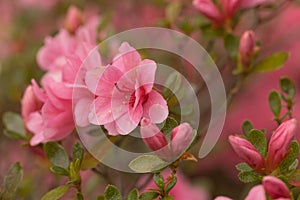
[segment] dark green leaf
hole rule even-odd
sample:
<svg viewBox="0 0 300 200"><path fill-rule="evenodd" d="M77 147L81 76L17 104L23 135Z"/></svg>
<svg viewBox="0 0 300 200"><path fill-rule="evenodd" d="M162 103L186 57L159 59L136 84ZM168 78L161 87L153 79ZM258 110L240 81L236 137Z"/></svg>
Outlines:
<svg viewBox="0 0 300 200"><path fill-rule="evenodd" d="M242 172L246 172L253 171L253 170L247 163L243 162L244 163L240 163L236 165L236 169Z"/></svg>
<svg viewBox="0 0 300 200"><path fill-rule="evenodd" d="M152 200L158 197L160 195L156 192L146 192L141 194L139 199L142 200Z"/></svg>
<svg viewBox="0 0 300 200"><path fill-rule="evenodd" d="M157 174L154 174L153 178L154 182L158 187L159 188L162 190L164 189L164 180L163 176L159 173L155 173Z"/></svg>
<svg viewBox="0 0 300 200"><path fill-rule="evenodd" d="M82 161L84 156L84 151L82 145L78 142L76 142L73 147L73 153L72 151L73 155L73 161L76 161L74 160L79 159L80 163L79 161L80 165Z"/></svg>
<svg viewBox="0 0 300 200"><path fill-rule="evenodd" d="M292 165L298 157L299 153L299 145L297 141L295 140L293 140L290 145L289 148L289 152L288 156L284 159L280 165L280 167L281 171L285 171L289 169L290 165Z"/></svg>
<svg viewBox="0 0 300 200"><path fill-rule="evenodd" d="M158 156L154 155L141 155L133 160L129 163L129 167L134 171L138 173L143 173L152 172L160 169L156 168L158 167L165 168L165 167L169 165L170 164L160 159Z"/></svg>
<svg viewBox="0 0 300 200"><path fill-rule="evenodd" d="M69 164L69 158L67 154L62 146L55 142L48 142L44 144L44 150L48 158L52 165L60 167L65 169L68 170Z"/></svg>
<svg viewBox="0 0 300 200"><path fill-rule="evenodd" d="M82 194L81 193L77 193L77 200L84 200L84 198Z"/></svg>
<svg viewBox="0 0 300 200"><path fill-rule="evenodd" d="M108 185L105 190L104 195L105 199L110 200L122 200L122 196L118 189L114 186L112 185Z"/></svg>
<svg viewBox="0 0 300 200"><path fill-rule="evenodd" d="M281 52L273 54L272 55L262 60L253 67L251 71L254 72L267 72L272 71L279 68L284 65L289 56L289 54L285 52Z"/></svg>
<svg viewBox="0 0 300 200"><path fill-rule="evenodd" d="M281 110L282 106L281 101L281 97L279 93L277 91L273 90L269 95L269 105L273 114L278 118L280 115Z"/></svg>
<svg viewBox="0 0 300 200"><path fill-rule="evenodd" d="M259 181L262 178L253 171L242 171L244 172L240 172L238 175L239 178L242 182L247 183Z"/></svg>
<svg viewBox="0 0 300 200"><path fill-rule="evenodd" d="M105 200L105 197L101 195L102 196L99 196L98 195L97 200Z"/></svg>
<svg viewBox="0 0 300 200"><path fill-rule="evenodd" d="M10 138L13 139L25 140L28 139L28 135L27 137L26 132L24 125L22 117L19 114L11 112L5 112L3 116L3 123L5 127L6 130L4 132L5 135Z"/></svg>
<svg viewBox="0 0 300 200"><path fill-rule="evenodd" d="M178 1L173 1L175 2L171 2L166 8L166 17L169 21L170 23L174 23L176 19L179 15L181 11L182 5L182 3Z"/></svg>
<svg viewBox="0 0 300 200"><path fill-rule="evenodd" d="M280 81L280 86L281 90L287 94L288 94L289 99L292 99L295 95L295 86L294 84L289 78L285 77L283 78L281 78Z"/></svg>
<svg viewBox="0 0 300 200"><path fill-rule="evenodd" d="M172 178L172 180L168 182L167 186L166 184L166 189L165 189L167 194L169 194L169 193L176 184L177 182L177 178L175 174Z"/></svg>
<svg viewBox="0 0 300 200"><path fill-rule="evenodd" d="M69 176L69 174L68 170L67 170L64 168L57 166L51 166L50 169L52 172L58 175L67 176Z"/></svg>
<svg viewBox="0 0 300 200"><path fill-rule="evenodd" d="M231 57L236 58L238 56L239 50L239 38L231 34L228 34L224 39L224 46L227 51L230 55Z"/></svg>
<svg viewBox="0 0 300 200"><path fill-rule="evenodd" d="M15 199L15 196L18 186L22 179L23 175L23 171L21 167L19 161L12 166L10 168L4 177L1 188L0 199L7 200L11 200Z"/></svg>
<svg viewBox="0 0 300 200"><path fill-rule="evenodd" d="M69 190L70 186L68 185L63 185L61 186L60 186L52 190L45 194L42 198L42 200L57 200L59 199Z"/></svg>
<svg viewBox="0 0 300 200"><path fill-rule="evenodd" d="M168 117L166 120L164 125L162 129L161 130L167 137L167 139L170 139L170 136L173 129L177 126L178 126L178 122L173 118L172 117Z"/></svg>
<svg viewBox="0 0 300 200"><path fill-rule="evenodd" d="M242 129L245 135L247 135L253 128L253 126L251 122L247 120L245 121L244 121L242 125Z"/></svg>
<svg viewBox="0 0 300 200"><path fill-rule="evenodd" d="M139 193L137 189L134 189L130 191L126 199L127 200L139 200Z"/></svg>
<svg viewBox="0 0 300 200"><path fill-rule="evenodd" d="M265 135L262 131L253 129L248 133L247 137L248 141L257 149L260 154L264 157L266 156L267 148L267 143Z"/></svg>

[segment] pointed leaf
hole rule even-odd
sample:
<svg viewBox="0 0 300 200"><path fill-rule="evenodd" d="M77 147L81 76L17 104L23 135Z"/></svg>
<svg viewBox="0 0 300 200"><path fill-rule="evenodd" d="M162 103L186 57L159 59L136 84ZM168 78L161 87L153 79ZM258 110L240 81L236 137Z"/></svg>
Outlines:
<svg viewBox="0 0 300 200"><path fill-rule="evenodd" d="M239 178L242 182L247 183L259 181L262 178L253 171L242 171L244 172L240 172L238 175Z"/></svg>
<svg viewBox="0 0 300 200"><path fill-rule="evenodd" d="M141 194L139 199L142 200L152 200L158 197L159 194L156 192L146 192Z"/></svg>
<svg viewBox="0 0 300 200"><path fill-rule="evenodd" d="M292 165L298 157L299 153L299 145L297 141L295 140L293 140L290 145L289 148L289 153L285 159L284 159L280 165L280 169L283 171L288 170L291 164Z"/></svg>
<svg viewBox="0 0 300 200"><path fill-rule="evenodd" d="M57 200L61 198L70 188L70 185L63 185L61 186L60 186L50 191L43 196L41 200Z"/></svg>
<svg viewBox="0 0 300 200"><path fill-rule="evenodd" d="M112 185L108 185L105 190L104 195L105 199L110 200L122 200L122 196L118 189L114 186Z"/></svg>
<svg viewBox="0 0 300 200"><path fill-rule="evenodd" d="M60 167L65 169L68 170L69 164L69 158L67 154L62 146L55 142L48 142L44 144L44 150L48 158L52 165Z"/></svg>
<svg viewBox="0 0 300 200"><path fill-rule="evenodd" d="M253 171L253 170L247 163L243 162L244 163L240 163L236 165L236 169L242 172Z"/></svg>
<svg viewBox="0 0 300 200"><path fill-rule="evenodd" d="M243 122L242 129L245 135L247 135L253 128L253 126L251 122L247 120Z"/></svg>
<svg viewBox="0 0 300 200"><path fill-rule="evenodd" d="M146 173L156 171L154 170L159 170L159 168L164 168L170 164L160 159L158 156L154 155L141 155L133 160L129 163L129 167L134 171L138 173Z"/></svg>
<svg viewBox="0 0 300 200"><path fill-rule="evenodd" d="M139 193L137 189L134 189L130 191L126 199L127 200L139 200Z"/></svg>
<svg viewBox="0 0 300 200"><path fill-rule="evenodd" d="M280 79L280 86L281 90L287 94L288 94L290 100L291 99L295 96L295 86L293 82L288 78L286 77L284 77Z"/></svg>
<svg viewBox="0 0 300 200"><path fill-rule="evenodd" d="M278 118L279 118L282 106L281 101L281 97L279 93L277 91L273 90L269 95L269 105L273 114Z"/></svg>
<svg viewBox="0 0 300 200"><path fill-rule="evenodd" d="M280 52L278 53L272 54L272 55L262 60L253 67L251 71L254 72L260 72L260 73L272 71L281 67L284 65L289 56L289 54L285 52Z"/></svg>
<svg viewBox="0 0 300 200"><path fill-rule="evenodd" d="M265 135L262 131L253 129L248 133L247 137L248 141L257 149L260 154L264 157L266 156L267 148L267 143Z"/></svg>
<svg viewBox="0 0 300 200"><path fill-rule="evenodd" d="M154 182L158 187L159 188L163 190L164 188L164 180L163 176L159 173L156 173L156 175L155 173L153 177L154 181Z"/></svg>
<svg viewBox="0 0 300 200"><path fill-rule="evenodd" d="M28 139L28 136L26 134L26 132L23 120L21 116L19 114L11 112L5 112L3 116L3 124L5 125L5 129L4 134L8 137L12 139L24 140Z"/></svg>

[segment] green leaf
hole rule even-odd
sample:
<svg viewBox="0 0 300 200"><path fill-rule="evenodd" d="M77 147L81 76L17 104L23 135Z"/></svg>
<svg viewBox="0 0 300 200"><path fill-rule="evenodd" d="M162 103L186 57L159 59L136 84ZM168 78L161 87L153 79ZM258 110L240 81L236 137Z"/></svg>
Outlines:
<svg viewBox="0 0 300 200"><path fill-rule="evenodd" d="M264 157L266 156L267 148L267 143L265 135L262 131L254 129L253 129L248 133L247 137L248 141L257 149L260 154Z"/></svg>
<svg viewBox="0 0 300 200"><path fill-rule="evenodd" d="M51 171L56 174L59 175L65 176L69 176L69 171L64 168L57 166L52 166L50 167L50 171Z"/></svg>
<svg viewBox="0 0 300 200"><path fill-rule="evenodd" d="M281 97L279 93L277 91L273 90L269 95L269 105L273 114L275 115L275 117L279 118L282 106L281 101Z"/></svg>
<svg viewBox="0 0 300 200"><path fill-rule="evenodd" d="M160 195L156 192L146 192L141 194L139 199L142 200L152 200L158 197Z"/></svg>
<svg viewBox="0 0 300 200"><path fill-rule="evenodd" d="M240 172L238 175L239 178L242 182L247 183L255 182L260 180L262 178L253 171L242 171L244 172Z"/></svg>
<svg viewBox="0 0 300 200"><path fill-rule="evenodd" d="M105 200L105 198L102 194L101 196L99 196L98 195L97 200Z"/></svg>
<svg viewBox="0 0 300 200"><path fill-rule="evenodd" d="M44 150L48 158L52 165L60 167L65 169L68 170L69 164L69 158L66 152L62 146L55 142L48 142L44 144Z"/></svg>
<svg viewBox="0 0 300 200"><path fill-rule="evenodd" d="M244 121L242 125L242 129L245 135L247 135L253 128L253 126L251 122L247 120L245 121Z"/></svg>
<svg viewBox="0 0 300 200"><path fill-rule="evenodd" d="M137 189L134 189L130 191L126 199L127 200L139 200L139 193Z"/></svg>
<svg viewBox="0 0 300 200"><path fill-rule="evenodd" d="M283 52L279 52L274 54L262 60L253 67L251 71L254 72L260 72L260 73L272 71L279 68L284 65L289 56L289 53Z"/></svg>
<svg viewBox="0 0 300 200"><path fill-rule="evenodd" d="M112 185L108 185L105 190L104 195L105 199L110 200L122 200L122 196L118 189L114 186Z"/></svg>
<svg viewBox="0 0 300 200"><path fill-rule="evenodd" d="M174 198L174 196L167 196L165 197L164 197L160 200L173 200Z"/></svg>
<svg viewBox="0 0 300 200"><path fill-rule="evenodd" d="M231 57L236 58L237 58L239 51L239 38L231 34L229 34L225 36L224 41L224 46L227 51L230 55Z"/></svg>
<svg viewBox="0 0 300 200"><path fill-rule="evenodd" d="M164 189L164 180L163 176L159 173L155 173L157 174L154 174L153 178L154 182L158 187L159 188L162 190Z"/></svg>
<svg viewBox="0 0 300 200"><path fill-rule="evenodd" d="M293 82L288 78L286 77L284 77L280 79L280 86L281 90L287 94L288 94L289 99L293 99L293 98L295 95L295 86Z"/></svg>
<svg viewBox="0 0 300 200"><path fill-rule="evenodd" d="M18 187L22 179L23 175L23 171L21 166L19 162L18 162L13 165L12 165L8 171L5 175L3 180L1 188L0 199L7 200L11 200L15 199L15 195Z"/></svg>
<svg viewBox="0 0 300 200"><path fill-rule="evenodd" d="M171 3L166 7L166 17L170 23L174 23L177 18L179 15L181 11L182 6L181 2L177 1L175 1Z"/></svg>
<svg viewBox="0 0 300 200"><path fill-rule="evenodd" d="M166 98L166 99L170 97L170 95L177 93L179 91L182 81L182 75L176 71L172 73L167 77L167 78L164 84L163 93L164 98Z"/></svg>
<svg viewBox="0 0 300 200"><path fill-rule="evenodd" d="M7 112L3 114L3 123L6 129L5 131L4 129L4 134L8 137L12 139L23 140L27 140L28 138L27 134L26 136L26 131L24 125L22 117L19 114L11 112Z"/></svg>
<svg viewBox="0 0 300 200"><path fill-rule="evenodd" d="M246 172L253 171L253 170L247 163L243 162L244 163L240 163L236 165L236 169L242 172Z"/></svg>
<svg viewBox="0 0 300 200"><path fill-rule="evenodd" d="M80 163L80 165L82 161L84 156L84 150L82 146L79 142L76 142L73 147L73 152L72 150L73 156L73 161L76 161L74 160L79 159Z"/></svg>
<svg viewBox="0 0 300 200"><path fill-rule="evenodd" d="M41 200L57 200L63 196L70 188L70 185L63 185L61 186L60 186L50 191L43 196Z"/></svg>
<svg viewBox="0 0 300 200"><path fill-rule="evenodd" d="M91 169L95 167L99 164L99 161L95 158L88 152L87 152L84 154L83 161L81 164L81 170L87 170Z"/></svg>
<svg viewBox="0 0 300 200"><path fill-rule="evenodd" d="M171 163L168 163L160 159L158 156L154 155L141 155L133 160L129 163L129 167L134 171L138 173L145 173L152 172L157 170L162 169L169 165Z"/></svg>
<svg viewBox="0 0 300 200"><path fill-rule="evenodd" d="M178 122L173 118L172 117L168 117L166 120L164 125L162 129L161 130L166 136L169 141L171 134L171 133L173 129L177 126L178 126Z"/></svg>
<svg viewBox="0 0 300 200"><path fill-rule="evenodd" d="M169 193L174 186L175 186L177 182L177 178L175 174L172 178L171 182L170 180L169 182L166 186L166 190L165 188L167 194L169 194Z"/></svg>
<svg viewBox="0 0 300 200"><path fill-rule="evenodd" d="M77 200L84 200L84 198L81 192L80 194L78 191L77 196Z"/></svg>
<svg viewBox="0 0 300 200"><path fill-rule="evenodd" d="M299 153L299 145L297 141L295 140L293 140L290 145L289 148L289 153L285 159L284 159L280 165L281 172L282 171L287 171L289 168L295 161L298 157Z"/></svg>

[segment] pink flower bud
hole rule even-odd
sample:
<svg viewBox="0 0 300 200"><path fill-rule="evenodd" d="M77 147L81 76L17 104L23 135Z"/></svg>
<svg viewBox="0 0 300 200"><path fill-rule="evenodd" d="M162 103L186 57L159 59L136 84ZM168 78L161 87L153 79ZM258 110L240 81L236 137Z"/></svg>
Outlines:
<svg viewBox="0 0 300 200"><path fill-rule="evenodd" d="M219 24L223 22L223 17L221 12L220 11L214 4L211 0L194 0L193 3L194 7L199 10L202 14L212 21L217 24Z"/></svg>
<svg viewBox="0 0 300 200"><path fill-rule="evenodd" d="M255 52L256 48L256 42L255 35L253 31L249 30L249 31L244 32L240 40L239 52L240 54L240 60L243 66L248 67L250 64L252 58Z"/></svg>
<svg viewBox="0 0 300 200"><path fill-rule="evenodd" d="M297 122L295 119L291 119L284 122L276 129L271 137L268 148L267 163L267 168L270 172L277 168L280 163L282 162L289 152L288 151L289 146L295 134L295 133L297 126Z"/></svg>
<svg viewBox="0 0 300 200"><path fill-rule="evenodd" d="M248 165L257 170L264 168L265 164L264 159L262 156L250 142L240 137L234 136L229 136L229 141L234 150L240 158L248 164Z"/></svg>
<svg viewBox="0 0 300 200"><path fill-rule="evenodd" d="M177 157L181 154L185 152L182 152L186 149L191 142L193 138L193 134L192 133L193 131L191 126L187 123L183 123L173 129L171 137L171 150L173 158Z"/></svg>
<svg viewBox="0 0 300 200"><path fill-rule="evenodd" d="M268 195L274 199L290 199L290 192L288 188L284 182L277 178L272 176L265 176L263 179L263 185L265 190Z"/></svg>
<svg viewBox="0 0 300 200"><path fill-rule="evenodd" d="M74 33L77 29L83 22L83 19L82 14L80 10L74 6L70 6L68 10L67 15L65 21L65 27L69 32Z"/></svg>
<svg viewBox="0 0 300 200"><path fill-rule="evenodd" d="M266 200L266 196L265 191L263 187L263 185L258 185L254 187L249 191L249 192L245 199L246 200Z"/></svg>
<svg viewBox="0 0 300 200"><path fill-rule="evenodd" d="M232 18L238 8L239 8L240 0L223 0L222 2L222 6L223 12L226 18Z"/></svg>
<svg viewBox="0 0 300 200"><path fill-rule="evenodd" d="M159 129L156 125L151 123L150 119L144 118L141 121L141 126L140 130L142 138L145 143L151 150L156 151L165 147L169 144L168 143L164 135Z"/></svg>

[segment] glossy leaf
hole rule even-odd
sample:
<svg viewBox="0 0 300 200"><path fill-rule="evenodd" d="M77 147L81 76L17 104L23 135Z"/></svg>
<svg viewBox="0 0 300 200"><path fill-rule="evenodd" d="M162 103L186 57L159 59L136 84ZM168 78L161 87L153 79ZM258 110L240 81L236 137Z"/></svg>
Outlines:
<svg viewBox="0 0 300 200"><path fill-rule="evenodd" d="M269 95L269 105L273 114L278 118L280 115L281 110L282 106L281 101L281 97L279 93L277 91L273 90Z"/></svg>
<svg viewBox="0 0 300 200"><path fill-rule="evenodd" d="M281 90L287 94L288 94L289 99L292 99L295 95L295 86L294 84L289 78L285 77L283 78L281 78L280 81L280 86Z"/></svg>
<svg viewBox="0 0 300 200"><path fill-rule="evenodd" d="M289 56L289 54L285 52L277 52L279 53L275 53L270 56L267 57L262 60L253 67L251 71L254 72L260 72L260 73L272 71L277 69L283 66L288 58Z"/></svg>
<svg viewBox="0 0 300 200"><path fill-rule="evenodd" d="M48 158L52 165L60 167L68 170L69 164L69 158L67 154L62 146L55 142L48 142L44 144L44 150Z"/></svg>
<svg viewBox="0 0 300 200"><path fill-rule="evenodd" d="M108 185L105 190L104 195L105 199L110 200L122 200L122 196L118 189L114 186L112 185Z"/></svg>
<svg viewBox="0 0 300 200"><path fill-rule="evenodd" d="M245 135L247 135L253 128L253 126L251 122L247 120L245 121L244 121L242 125L242 129Z"/></svg>

